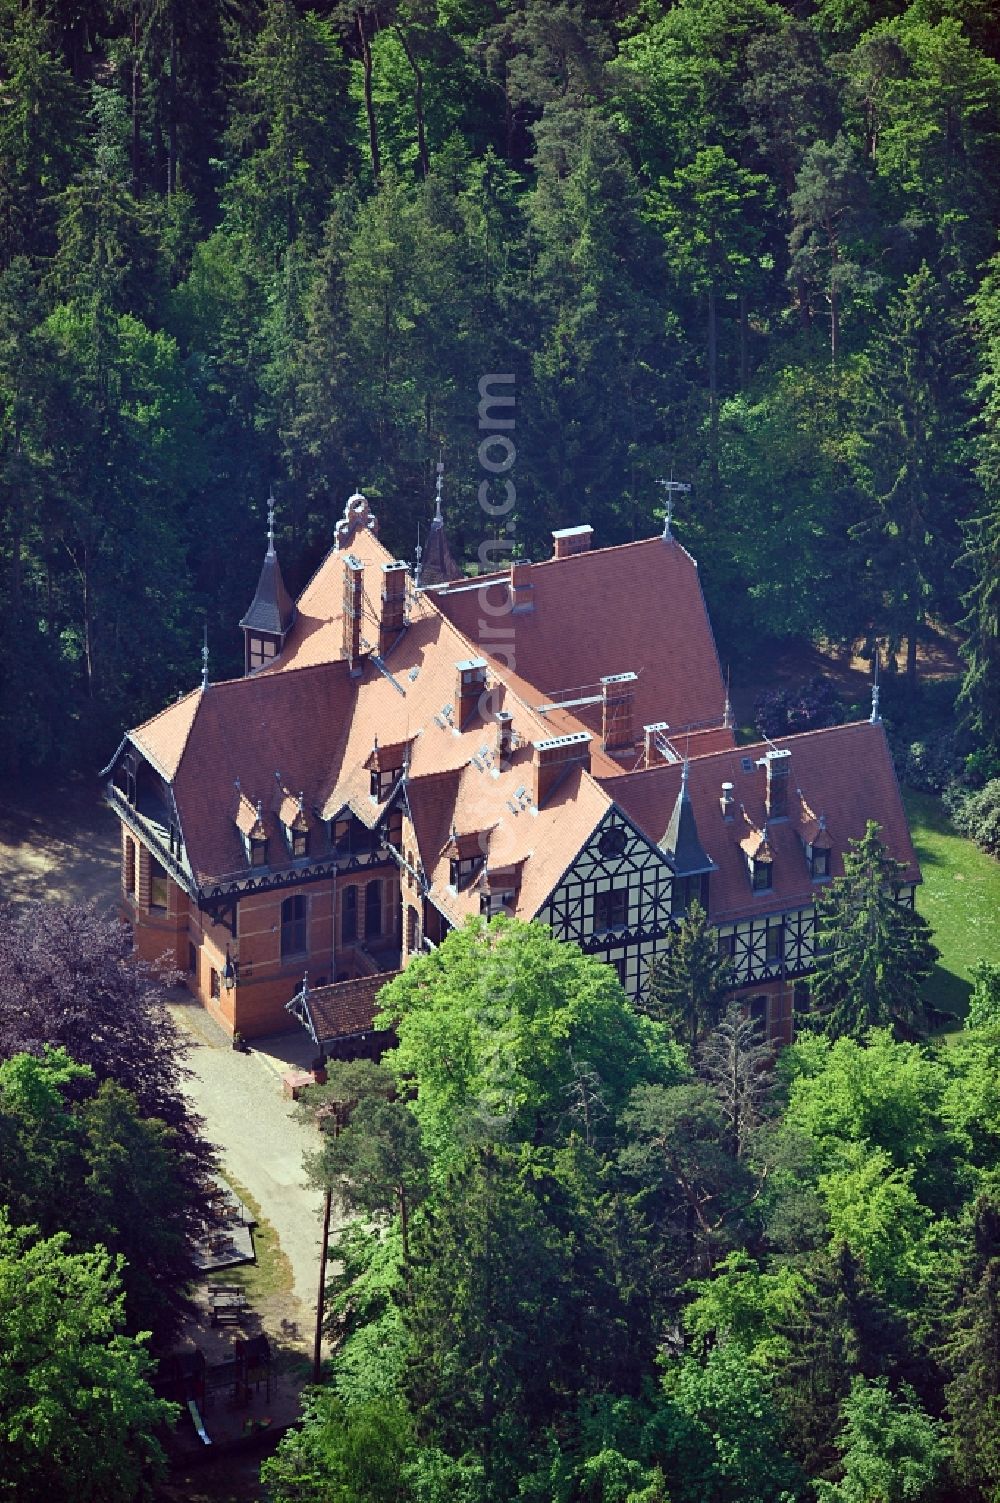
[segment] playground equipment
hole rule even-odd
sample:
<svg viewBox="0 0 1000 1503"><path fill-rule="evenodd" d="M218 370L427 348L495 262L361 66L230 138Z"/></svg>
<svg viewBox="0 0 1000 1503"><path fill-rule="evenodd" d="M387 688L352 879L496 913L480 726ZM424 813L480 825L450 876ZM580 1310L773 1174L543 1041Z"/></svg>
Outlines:
<svg viewBox="0 0 1000 1503"><path fill-rule="evenodd" d="M207 1433L199 1410L197 1404L194 1399L189 1399L187 1403L187 1407L190 1414L196 1431L203 1444L208 1445L212 1444L211 1439Z"/></svg>

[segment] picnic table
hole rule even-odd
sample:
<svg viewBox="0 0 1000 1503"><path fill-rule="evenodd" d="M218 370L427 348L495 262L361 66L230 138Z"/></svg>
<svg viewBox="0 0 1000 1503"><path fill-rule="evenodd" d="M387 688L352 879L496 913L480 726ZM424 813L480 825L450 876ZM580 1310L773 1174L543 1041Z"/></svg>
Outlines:
<svg viewBox="0 0 1000 1503"><path fill-rule="evenodd" d="M208 1294L211 1311L211 1324L215 1326L238 1324L245 1310L246 1302L244 1291L240 1286L214 1284L209 1286Z"/></svg>

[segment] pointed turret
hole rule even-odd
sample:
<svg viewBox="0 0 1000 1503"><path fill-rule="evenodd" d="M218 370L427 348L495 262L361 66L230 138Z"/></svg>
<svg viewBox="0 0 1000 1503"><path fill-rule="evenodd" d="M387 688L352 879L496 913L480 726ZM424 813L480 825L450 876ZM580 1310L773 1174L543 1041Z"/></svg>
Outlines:
<svg viewBox="0 0 1000 1503"><path fill-rule="evenodd" d="M700 876L715 869L714 863L702 847L688 790L688 762L683 763L681 787L665 833L660 843L661 847L669 856L676 875L684 877Z"/></svg>
<svg viewBox="0 0 1000 1503"><path fill-rule="evenodd" d="M274 519L275 503L272 495L268 502L268 546L253 602L240 624L245 634L245 672L248 674L267 665L279 655L295 616L295 606L284 584L274 544Z"/></svg>
<svg viewBox="0 0 1000 1503"><path fill-rule="evenodd" d="M435 512L428 536L420 567L420 583L422 587L445 583L461 577L461 572L452 559L445 529L442 509L443 463L439 462L437 466L436 499Z"/></svg>

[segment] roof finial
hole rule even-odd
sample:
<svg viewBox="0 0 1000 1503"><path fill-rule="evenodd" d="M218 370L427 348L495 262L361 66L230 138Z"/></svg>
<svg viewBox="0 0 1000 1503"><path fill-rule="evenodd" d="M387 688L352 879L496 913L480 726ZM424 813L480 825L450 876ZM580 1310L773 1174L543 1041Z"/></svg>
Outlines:
<svg viewBox="0 0 1000 1503"><path fill-rule="evenodd" d="M878 680L879 660L879 649L878 644L876 640L874 655L874 677L872 689L872 708L870 718L870 722L874 724L879 723L880 719L879 703L880 693Z"/></svg>
<svg viewBox="0 0 1000 1503"><path fill-rule="evenodd" d="M414 588L420 590L421 568L421 562L423 550L420 543L420 525L418 521L417 528L417 543L415 549L415 562L413 576Z"/></svg>
<svg viewBox="0 0 1000 1503"><path fill-rule="evenodd" d="M689 759L685 757L682 764L681 785L681 797L686 799L688 796L689 766Z"/></svg>
<svg viewBox="0 0 1000 1503"><path fill-rule="evenodd" d="M202 660L203 666L201 687L204 692L209 686L209 677L208 668L209 660L208 631L207 620L204 625L204 632L202 654Z"/></svg>
<svg viewBox="0 0 1000 1503"><path fill-rule="evenodd" d="M661 479L656 482L664 489L666 496L666 506L663 532L661 536L664 541L673 541L672 528L674 497L676 493L685 493L690 491L691 486L673 479L672 469L670 480Z"/></svg>
<svg viewBox="0 0 1000 1503"><path fill-rule="evenodd" d="M726 683L726 691L723 716L723 726L727 729L732 729L733 725L733 709L730 696L730 670L727 664Z"/></svg>
<svg viewBox="0 0 1000 1503"><path fill-rule="evenodd" d="M442 495L444 468L443 461L439 459L436 466L436 496L434 522L436 523L443 524L442 502Z"/></svg>
<svg viewBox="0 0 1000 1503"><path fill-rule="evenodd" d="M274 528L275 506L275 499L273 495L273 486L271 488L267 505L268 519L268 556L274 555L275 551L274 544Z"/></svg>

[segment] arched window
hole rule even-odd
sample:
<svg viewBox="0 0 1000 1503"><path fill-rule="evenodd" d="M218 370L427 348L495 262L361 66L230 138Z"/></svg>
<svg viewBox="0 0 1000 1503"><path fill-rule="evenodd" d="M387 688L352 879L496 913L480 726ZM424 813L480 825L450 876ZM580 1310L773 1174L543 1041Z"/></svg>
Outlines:
<svg viewBox="0 0 1000 1503"><path fill-rule="evenodd" d="M382 931L382 885L380 880L372 880L367 883L365 891L365 939L380 935Z"/></svg>
<svg viewBox="0 0 1000 1503"><path fill-rule="evenodd" d="M356 942L358 933L358 889L354 884L344 888L342 903L341 923L342 941L346 943Z"/></svg>
<svg viewBox="0 0 1000 1503"><path fill-rule="evenodd" d="M411 906L407 906L407 951L410 955L417 949L418 917L416 909Z"/></svg>
<svg viewBox="0 0 1000 1503"><path fill-rule="evenodd" d="M283 960L290 957L305 954L307 950L307 898L302 895L295 895L284 900L281 909L281 956Z"/></svg>

